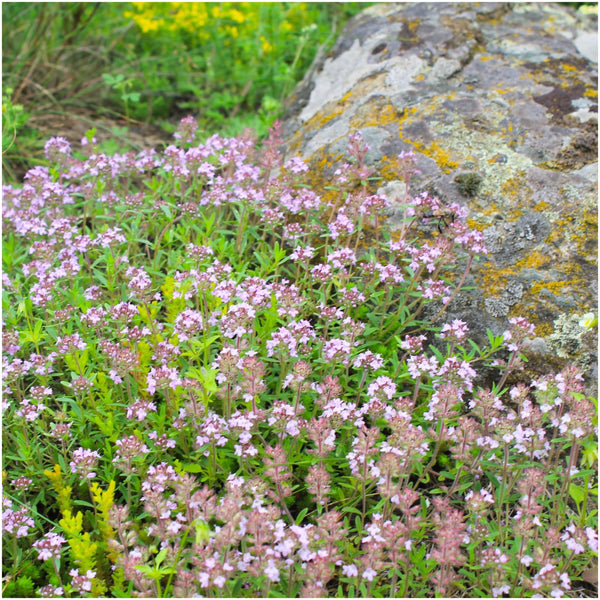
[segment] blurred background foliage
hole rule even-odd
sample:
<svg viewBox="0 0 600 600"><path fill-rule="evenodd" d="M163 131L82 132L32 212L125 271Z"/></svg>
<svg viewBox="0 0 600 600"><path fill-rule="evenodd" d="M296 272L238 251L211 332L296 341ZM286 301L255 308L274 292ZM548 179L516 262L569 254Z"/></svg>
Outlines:
<svg viewBox="0 0 600 600"><path fill-rule="evenodd" d="M318 51L328 51L346 20L372 3L294 2L148 3L68 3L12 2L2 3L3 95L3 175L6 181L18 179L33 163L43 163L41 150L48 135L61 135L79 140L83 131L96 126L108 152L141 145L135 142L144 137L166 140L183 116L194 114L206 136L216 132L230 137L251 126L261 137L281 112L283 100L309 68Z"/></svg>

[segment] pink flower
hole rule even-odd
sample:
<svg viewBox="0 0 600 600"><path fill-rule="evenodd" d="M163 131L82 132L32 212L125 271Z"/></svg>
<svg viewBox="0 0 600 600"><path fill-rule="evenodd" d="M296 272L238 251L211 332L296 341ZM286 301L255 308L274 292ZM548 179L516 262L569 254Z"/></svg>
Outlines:
<svg viewBox="0 0 600 600"><path fill-rule="evenodd" d="M38 593L39 593L41 597L55 598L64 597L64 591L61 586L56 587L49 584L38 589Z"/></svg>
<svg viewBox="0 0 600 600"><path fill-rule="evenodd" d="M94 451L80 447L73 452L73 461L69 462L72 473L78 473L83 477L89 479L95 478L96 473L92 470L96 468L100 455L98 451Z"/></svg>
<svg viewBox="0 0 600 600"><path fill-rule="evenodd" d="M171 449L176 447L176 441L171 439L167 437L167 434L162 434L160 437L156 431L151 431L153 432L148 433L148 438L154 441L154 445L160 449L164 450Z"/></svg>
<svg viewBox="0 0 600 600"><path fill-rule="evenodd" d="M585 552L585 547L589 542L589 538L587 534L587 529L592 531L590 527L584 530L571 523L561 537L561 539L570 551L571 550L575 555Z"/></svg>
<svg viewBox="0 0 600 600"><path fill-rule="evenodd" d="M400 269L396 265L392 264L387 264L385 265L378 263L375 265L379 273L380 282L385 283L391 281L394 283L399 283L405 280Z"/></svg>
<svg viewBox="0 0 600 600"><path fill-rule="evenodd" d="M499 597L505 594L509 594L510 592L510 586L506 584L505 585L498 587L493 587L492 590L492 596L495 598Z"/></svg>
<svg viewBox="0 0 600 600"><path fill-rule="evenodd" d="M598 535L596 531L590 527L586 527L585 532L587 537L588 545L591 551L597 553L598 551Z"/></svg>
<svg viewBox="0 0 600 600"><path fill-rule="evenodd" d="M179 140L184 144L190 144L194 141L195 133L198 128L198 124L194 117L190 115L182 119L179 124L177 130L173 135L173 137Z"/></svg>
<svg viewBox="0 0 600 600"><path fill-rule="evenodd" d="M400 347L408 352L416 354L422 351L422 344L426 339L426 335L413 336L407 335L401 343Z"/></svg>
<svg viewBox="0 0 600 600"><path fill-rule="evenodd" d="M202 332L203 326L203 321L202 314L198 311L190 309L185 309L175 318L175 331L178 335L179 341L186 341L193 337L193 336Z"/></svg>
<svg viewBox="0 0 600 600"><path fill-rule="evenodd" d="M70 569L69 574L72 578L71 584L73 587L73 589L81 593L91 592L92 588L92 580L96 577L96 572L88 570L85 575L80 575L76 569Z"/></svg>
<svg viewBox="0 0 600 600"><path fill-rule="evenodd" d="M466 337L469 330L467 325L463 320L455 319L451 324L447 323L443 325L440 337L449 339L452 341L459 341Z"/></svg>
<svg viewBox="0 0 600 600"><path fill-rule="evenodd" d="M535 326L522 317L516 317L508 319L511 326L510 330L504 332L503 337L505 342L511 342L506 346L512 352L518 352L522 346L522 342L534 335L535 331Z"/></svg>
<svg viewBox="0 0 600 600"><path fill-rule="evenodd" d="M228 312L221 317L220 326L224 336L230 338L240 337L253 331L254 321L256 314L254 307L247 303L243 302L242 303L233 305L229 308Z"/></svg>
<svg viewBox="0 0 600 600"><path fill-rule="evenodd" d="M2 525L3 531L13 534L17 538L29 536L29 529L35 526L34 520L29 516L27 508L22 508L16 511L12 511L12 503L8 498L3 498L3 505L5 509L2 514Z"/></svg>
<svg viewBox="0 0 600 600"><path fill-rule="evenodd" d="M67 139L63 137L51 137L46 143L44 147L45 155L48 160L53 163L57 162L60 164L65 164L65 159L69 157L71 152L71 146Z"/></svg>
<svg viewBox="0 0 600 600"><path fill-rule="evenodd" d="M338 291L341 296L341 304L347 307L355 307L359 305L364 303L366 299L364 293L360 292L356 287L353 287L348 289L344 288Z"/></svg>
<svg viewBox="0 0 600 600"><path fill-rule="evenodd" d="M334 268L340 269L351 264L355 264L357 260L356 254L352 249L348 248L342 248L330 253L327 257L327 262L331 263Z"/></svg>
<svg viewBox="0 0 600 600"><path fill-rule="evenodd" d="M391 400L396 392L396 385L388 376L382 376L377 378L369 385L367 393L370 398L377 398Z"/></svg>
<svg viewBox="0 0 600 600"><path fill-rule="evenodd" d="M406 362L410 375L415 379L419 379L422 375L426 374L432 377L436 375L439 368L436 356L428 357L424 355L416 355L408 358Z"/></svg>
<svg viewBox="0 0 600 600"><path fill-rule="evenodd" d="M268 579L272 582L280 582L280 576L279 571L275 565L274 559L268 559L268 565L264 568L264 572Z"/></svg>
<svg viewBox="0 0 600 600"><path fill-rule="evenodd" d="M368 581L372 581L376 577L377 573L375 570L370 567L368 567L363 573L362 577Z"/></svg>
<svg viewBox="0 0 600 600"><path fill-rule="evenodd" d="M59 336L56 343L57 349L60 354L73 354L75 351L80 350L82 351L86 349L87 345L78 333L73 334L62 337Z"/></svg>
<svg viewBox="0 0 600 600"><path fill-rule="evenodd" d="M66 543L66 539L54 532L49 532L41 539L33 543L33 547L38 551L38 559L43 561L52 558L60 558L62 546Z"/></svg>
<svg viewBox="0 0 600 600"><path fill-rule="evenodd" d="M295 174L299 174L307 171L308 167L304 161L299 157L294 157L288 161L284 165L284 169L291 171Z"/></svg>
<svg viewBox="0 0 600 600"><path fill-rule="evenodd" d="M114 458L112 462L116 464L117 467L126 473L130 473L134 472L132 465L132 461L136 459L142 459L144 454L148 454L149 448L134 435L130 435L122 438L116 441L117 450Z"/></svg>
<svg viewBox="0 0 600 600"><path fill-rule="evenodd" d="M157 407L153 402L148 400L138 399L131 405L127 408L126 415L128 419L135 418L139 421L143 421L146 417L149 412L157 412Z"/></svg>
<svg viewBox="0 0 600 600"><path fill-rule="evenodd" d="M286 327L281 327L271 334L271 340L266 341L267 356L273 356L277 348L283 356L297 357L299 352L303 353L308 351L308 343L317 337L310 322L306 320L299 320L301 321L289 323Z"/></svg>
<svg viewBox="0 0 600 600"><path fill-rule="evenodd" d="M290 255L291 261L303 263L308 264L310 260L314 255L315 249L311 246L298 246Z"/></svg>
<svg viewBox="0 0 600 600"><path fill-rule="evenodd" d="M229 430L228 424L223 418L216 414L211 412L197 426L199 433L195 441L196 448L202 448L206 445L212 442L218 446L224 446L228 440L226 436ZM210 450L204 452L205 456L209 456Z"/></svg>
<svg viewBox="0 0 600 600"><path fill-rule="evenodd" d="M455 237L454 241L462 246L466 250L472 254L482 254L486 255L489 254L488 250L485 244L485 239L482 232L475 230L467 230L462 234Z"/></svg>
<svg viewBox="0 0 600 600"><path fill-rule="evenodd" d="M175 389L182 384L176 368L172 367L167 367L166 365L162 365L156 368L151 368L147 376L147 390L149 394L154 394L157 388L160 389L167 389L165 388Z"/></svg>
<svg viewBox="0 0 600 600"><path fill-rule="evenodd" d="M16 490L25 490L29 488L33 482L33 480L24 476L21 476L11 482L12 487Z"/></svg>
<svg viewBox="0 0 600 600"><path fill-rule="evenodd" d="M336 363L347 364L349 360L349 356L351 351L351 344L345 340L335 338L325 341L323 345L323 356L328 363Z"/></svg>
<svg viewBox="0 0 600 600"><path fill-rule="evenodd" d="M417 290L423 292L423 298L430 299L442 298L442 303L446 305L449 301L451 296L451 290L443 281L428 279L424 283L417 286Z"/></svg>
<svg viewBox="0 0 600 600"><path fill-rule="evenodd" d="M343 233L349 234L353 233L355 229L355 225L351 219L344 213L342 208L338 213L335 220L329 224L329 229L331 238L335 240Z"/></svg>
<svg viewBox="0 0 600 600"><path fill-rule="evenodd" d="M357 566L353 564L347 565L344 564L342 567L342 572L345 576L350 577L356 577L358 574L358 570Z"/></svg>
<svg viewBox="0 0 600 600"><path fill-rule="evenodd" d="M40 403L36 405L32 404L29 399L25 398L20 403L21 408L16 411L16 416L23 417L27 421L32 422L36 420L41 412L47 408L46 406Z"/></svg>
<svg viewBox="0 0 600 600"><path fill-rule="evenodd" d="M375 371L383 366L384 361L381 355L368 350L363 352L356 356L353 362L353 366L356 368L364 367L370 370Z"/></svg>
<svg viewBox="0 0 600 600"><path fill-rule="evenodd" d="M129 283L128 287L131 292L130 297L136 297L142 300L148 300L150 295L150 289L152 284L152 280L143 267L135 268L137 267L131 267L126 270L126 275L129 279Z"/></svg>
<svg viewBox="0 0 600 600"><path fill-rule="evenodd" d="M109 228L105 231L97 234L96 238L93 240L93 244L97 246L104 248L111 248L119 244L126 242L127 238L121 233L121 229L117 227L113 228Z"/></svg>

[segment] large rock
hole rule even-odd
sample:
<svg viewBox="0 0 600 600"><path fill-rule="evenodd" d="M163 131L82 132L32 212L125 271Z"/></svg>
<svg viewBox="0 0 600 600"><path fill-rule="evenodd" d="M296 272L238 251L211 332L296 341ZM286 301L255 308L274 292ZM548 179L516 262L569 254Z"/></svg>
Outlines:
<svg viewBox="0 0 600 600"><path fill-rule="evenodd" d="M538 337L531 346L541 370L559 366L565 359L578 362L594 380L595 342L578 324L582 314L597 310L597 18L553 3L531 4L386 3L371 7L350 21L328 56L318 58L308 74L290 97L284 123L286 153L301 155L313 165L315 174L325 181L345 154L349 133L360 130L371 149L369 159L383 179L378 188L389 195L402 187L393 168L393 158L402 151L415 150L421 175L410 185L413 195L428 189L446 202L458 201L469 206L471 224L484 232L491 257L479 262L470 283L477 287L454 302L448 317L468 320L477 339L483 340L486 327L499 334L511 316L523 315L536 324Z"/></svg>

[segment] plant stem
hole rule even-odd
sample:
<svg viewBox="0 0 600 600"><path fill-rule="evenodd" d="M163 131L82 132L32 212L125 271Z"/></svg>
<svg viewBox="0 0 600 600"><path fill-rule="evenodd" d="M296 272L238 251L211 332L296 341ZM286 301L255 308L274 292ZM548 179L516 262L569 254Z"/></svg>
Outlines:
<svg viewBox="0 0 600 600"><path fill-rule="evenodd" d="M474 257L471 253L466 269L460 281L449 300L430 321L431 323L435 323L440 316L445 312L446 308L450 305L460 290L465 281L468 274L470 270Z"/></svg>

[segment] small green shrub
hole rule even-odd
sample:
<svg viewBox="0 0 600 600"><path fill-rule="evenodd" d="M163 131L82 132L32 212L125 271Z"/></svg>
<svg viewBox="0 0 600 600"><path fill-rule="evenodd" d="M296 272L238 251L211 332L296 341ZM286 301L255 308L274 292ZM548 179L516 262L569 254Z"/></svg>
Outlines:
<svg viewBox="0 0 600 600"><path fill-rule="evenodd" d="M280 113L283 99L307 70L318 50L332 44L338 31L348 18L368 4L355 3L3 3L3 89L11 88L10 101L12 106L23 106L31 129L17 131L18 161L13 152L3 158L4 175L12 181L21 177L34 158L43 163L41 136L36 130L46 128L49 118L67 116L123 118L132 128L144 123L160 124L169 134L174 131L180 118L191 112L195 114L206 137L216 132L233 137L249 126L263 138L269 126ZM57 131L62 135L71 135L68 131Z"/></svg>

